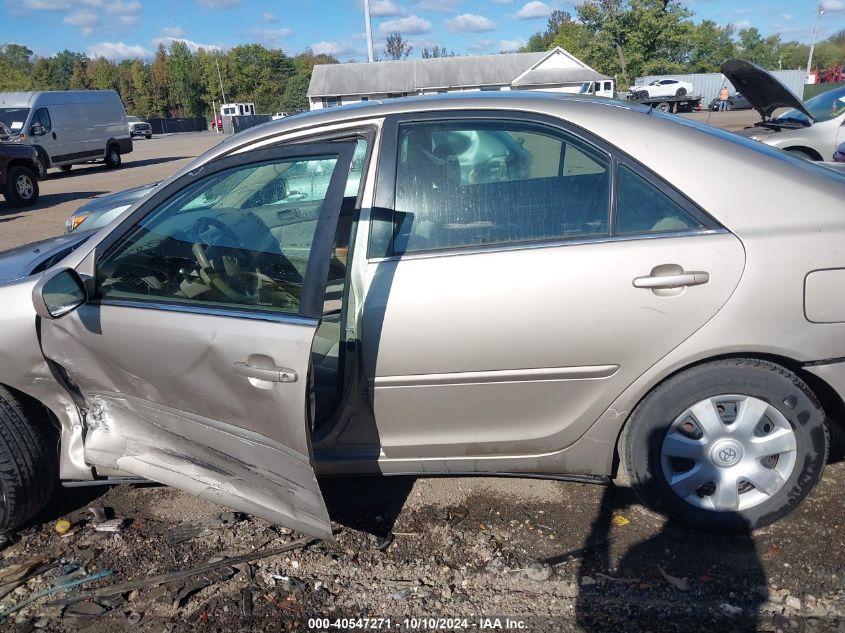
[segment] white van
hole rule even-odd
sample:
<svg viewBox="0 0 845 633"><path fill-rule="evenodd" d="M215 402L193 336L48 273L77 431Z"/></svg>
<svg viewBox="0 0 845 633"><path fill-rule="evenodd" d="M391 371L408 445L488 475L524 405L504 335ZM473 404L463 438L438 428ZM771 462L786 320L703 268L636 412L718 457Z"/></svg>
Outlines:
<svg viewBox="0 0 845 633"><path fill-rule="evenodd" d="M40 177L44 177L48 167L59 167L67 172L76 163L104 160L108 167L117 169L121 164L121 155L131 152L133 148L122 102L115 91L84 91L16 92L0 93L0 121L10 130L12 137L19 142L35 147L42 163Z"/></svg>

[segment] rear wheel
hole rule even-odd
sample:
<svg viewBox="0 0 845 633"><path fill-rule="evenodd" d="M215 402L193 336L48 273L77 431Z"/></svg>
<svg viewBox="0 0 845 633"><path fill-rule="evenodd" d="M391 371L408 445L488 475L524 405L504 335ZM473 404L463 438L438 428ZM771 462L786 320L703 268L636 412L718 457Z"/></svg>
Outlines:
<svg viewBox="0 0 845 633"><path fill-rule="evenodd" d="M787 369L773 363L751 359L732 359L703 364L674 376L655 389L638 405L623 434L624 465L635 490L646 504L686 524L705 529L744 530L766 525L788 514L807 496L822 475L829 444L824 411L807 385Z"/></svg>
<svg viewBox="0 0 845 633"><path fill-rule="evenodd" d="M15 207L25 207L34 205L37 201L39 196L39 190L38 181L35 173L31 169L21 166L14 166L8 170L6 186L4 192L4 196L9 204Z"/></svg>
<svg viewBox="0 0 845 633"><path fill-rule="evenodd" d="M677 89L676 93L676 97L683 97L687 94L687 90L685 88L681 87Z"/></svg>
<svg viewBox="0 0 845 633"><path fill-rule="evenodd" d="M655 107L658 111L665 112L671 112L671 104L667 102L659 102Z"/></svg>
<svg viewBox="0 0 845 633"><path fill-rule="evenodd" d="M20 526L44 507L51 497L57 478L56 454L50 447L55 445L46 431L46 420L37 419L42 412L29 405L8 390L0 387L0 533L8 532Z"/></svg>
<svg viewBox="0 0 845 633"><path fill-rule="evenodd" d="M119 168L121 165L122 160L121 157L120 150L117 144L113 144L108 147L105 160L107 167L112 169Z"/></svg>
<svg viewBox="0 0 845 633"><path fill-rule="evenodd" d="M36 150L38 155L37 164L37 176L39 180L43 180L47 177L48 171L48 165L49 163L46 154L39 146Z"/></svg>

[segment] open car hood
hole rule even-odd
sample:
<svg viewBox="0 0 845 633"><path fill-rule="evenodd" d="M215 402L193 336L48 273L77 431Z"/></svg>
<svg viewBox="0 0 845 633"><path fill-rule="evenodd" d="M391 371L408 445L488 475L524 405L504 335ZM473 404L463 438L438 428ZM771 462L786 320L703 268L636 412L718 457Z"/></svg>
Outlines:
<svg viewBox="0 0 845 633"><path fill-rule="evenodd" d="M783 107L794 108L806 115L809 119L814 121L815 117L806 110L798 97L770 74L753 63L736 59L732 59L724 61L720 68L722 73L728 78L738 92L747 98L749 102L760 114L764 120L768 120L776 109Z"/></svg>
<svg viewBox="0 0 845 633"><path fill-rule="evenodd" d="M95 231L82 231L68 235L63 235L33 243L20 246L4 251L0 251L0 284L30 276L44 271L65 257L88 239Z"/></svg>

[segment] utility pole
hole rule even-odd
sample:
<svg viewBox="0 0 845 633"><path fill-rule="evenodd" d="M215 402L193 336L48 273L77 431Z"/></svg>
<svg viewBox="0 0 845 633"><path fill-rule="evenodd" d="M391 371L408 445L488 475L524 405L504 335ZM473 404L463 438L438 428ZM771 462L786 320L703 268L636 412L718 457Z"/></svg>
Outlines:
<svg viewBox="0 0 845 633"><path fill-rule="evenodd" d="M813 34L813 37L808 58L806 73L808 79L812 69L812 63L814 51L818 33L820 19L822 15L824 15L824 10L819 4L817 17Z"/></svg>
<svg viewBox="0 0 845 633"><path fill-rule="evenodd" d="M223 103L228 103L224 92L222 80L222 76L220 71L218 59L217 52L215 52L215 61L220 87L223 100Z"/></svg>
<svg viewBox="0 0 845 633"><path fill-rule="evenodd" d="M372 63L374 60L374 54L371 24L370 13L369 0L364 0L364 10L365 18L366 36L367 44L368 62Z"/></svg>

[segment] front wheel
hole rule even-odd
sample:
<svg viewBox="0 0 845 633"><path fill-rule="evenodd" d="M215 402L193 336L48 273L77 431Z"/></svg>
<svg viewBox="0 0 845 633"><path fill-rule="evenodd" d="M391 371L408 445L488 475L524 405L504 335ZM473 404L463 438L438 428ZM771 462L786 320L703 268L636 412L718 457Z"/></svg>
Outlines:
<svg viewBox="0 0 845 633"><path fill-rule="evenodd" d="M120 167L122 161L119 147L115 144L111 144L107 150L105 161L107 167L111 169L115 169Z"/></svg>
<svg viewBox="0 0 845 633"><path fill-rule="evenodd" d="M14 166L8 170L6 186L4 192L4 196L9 204L14 207L26 207L34 205L37 201L39 196L39 187L36 175L31 169L21 166Z"/></svg>
<svg viewBox="0 0 845 633"><path fill-rule="evenodd" d="M730 359L703 364L674 376L651 392L638 406L626 426L620 448L627 473L637 494L647 505L695 528L725 530L748 530L771 523L791 512L809 493L821 477L827 457L829 442L824 410L803 380L782 366L755 359Z"/></svg>
<svg viewBox="0 0 845 633"><path fill-rule="evenodd" d="M55 450L56 439L47 435L48 422L43 418L47 412L30 406L10 391L0 387L0 533L8 532L20 526L46 506L50 499L58 477Z"/></svg>

